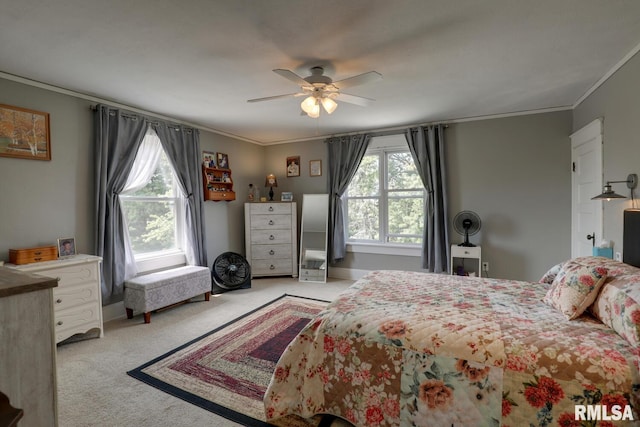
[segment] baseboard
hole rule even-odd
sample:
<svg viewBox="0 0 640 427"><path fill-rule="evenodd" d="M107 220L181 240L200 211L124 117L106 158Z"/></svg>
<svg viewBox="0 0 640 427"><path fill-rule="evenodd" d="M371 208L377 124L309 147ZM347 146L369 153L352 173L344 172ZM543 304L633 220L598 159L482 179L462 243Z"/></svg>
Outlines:
<svg viewBox="0 0 640 427"><path fill-rule="evenodd" d="M328 271L328 276L332 278L342 279L347 280L358 280L366 274L370 272L369 270L353 269L346 268L330 267Z"/></svg>
<svg viewBox="0 0 640 427"><path fill-rule="evenodd" d="M107 322L109 321L126 317L126 313L123 300L106 306L102 306L103 322Z"/></svg>

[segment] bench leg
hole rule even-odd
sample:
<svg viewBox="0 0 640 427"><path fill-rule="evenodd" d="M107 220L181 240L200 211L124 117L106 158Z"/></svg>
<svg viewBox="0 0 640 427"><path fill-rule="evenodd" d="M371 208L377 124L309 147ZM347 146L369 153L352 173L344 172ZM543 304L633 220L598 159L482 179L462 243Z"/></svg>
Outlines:
<svg viewBox="0 0 640 427"><path fill-rule="evenodd" d="M152 312L145 312L144 314L143 312L144 319L144 323L146 324L150 323L151 313Z"/></svg>
<svg viewBox="0 0 640 427"><path fill-rule="evenodd" d="M211 292L207 292L204 294L205 300L206 301L210 301L210 298Z"/></svg>
<svg viewBox="0 0 640 427"><path fill-rule="evenodd" d="M133 317L133 309L127 308L126 309L127 319L132 319Z"/></svg>

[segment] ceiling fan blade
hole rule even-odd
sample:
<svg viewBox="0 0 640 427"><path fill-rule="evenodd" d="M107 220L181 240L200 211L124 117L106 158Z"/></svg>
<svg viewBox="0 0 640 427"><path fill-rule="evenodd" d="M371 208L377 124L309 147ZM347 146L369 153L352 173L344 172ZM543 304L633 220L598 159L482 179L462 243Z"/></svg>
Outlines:
<svg viewBox="0 0 640 427"><path fill-rule="evenodd" d="M279 95L260 98L252 99L247 100L247 102L253 103L254 102L259 102L273 100L283 98L293 97L297 97L307 95L304 93L298 92L300 93L294 93Z"/></svg>
<svg viewBox="0 0 640 427"><path fill-rule="evenodd" d="M374 70L369 72L365 73L337 81L334 81L333 84L340 89L346 88L373 82L377 81L382 79L382 75Z"/></svg>
<svg viewBox="0 0 640 427"><path fill-rule="evenodd" d="M343 93L339 93L334 99L344 102L361 106L368 106L372 104L375 100L374 99Z"/></svg>
<svg viewBox="0 0 640 427"><path fill-rule="evenodd" d="M309 86L309 83L301 77L293 72L289 70L285 69L274 69L273 71L283 77L295 83L300 86Z"/></svg>

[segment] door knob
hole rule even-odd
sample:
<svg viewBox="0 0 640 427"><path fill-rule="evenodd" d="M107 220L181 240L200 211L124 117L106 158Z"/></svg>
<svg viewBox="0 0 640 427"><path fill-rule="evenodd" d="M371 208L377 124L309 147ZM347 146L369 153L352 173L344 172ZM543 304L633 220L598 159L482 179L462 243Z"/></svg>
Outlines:
<svg viewBox="0 0 640 427"><path fill-rule="evenodd" d="M595 246L595 232L591 234L586 236L588 240L591 240L592 242L592 246Z"/></svg>

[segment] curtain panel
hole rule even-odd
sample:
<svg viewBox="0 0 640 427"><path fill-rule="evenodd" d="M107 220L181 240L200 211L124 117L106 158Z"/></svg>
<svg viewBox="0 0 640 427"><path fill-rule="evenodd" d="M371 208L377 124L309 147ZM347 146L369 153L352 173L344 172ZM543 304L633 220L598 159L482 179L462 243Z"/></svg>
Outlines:
<svg viewBox="0 0 640 427"><path fill-rule="evenodd" d="M199 134L197 130L169 124L129 112L103 105L98 105L94 114L96 153L95 157L96 189L96 246L95 253L103 258L102 266L103 274L102 291L103 305L122 301L124 282L133 271L126 269L126 255L128 244L119 196L127 183L137 154L149 126L153 127L173 167L185 197L186 209L186 255L188 264L207 266L203 212L202 189L202 181L200 177L200 151Z"/></svg>
<svg viewBox="0 0 640 427"><path fill-rule="evenodd" d="M422 253L422 268L437 273L449 271L450 249L450 243L448 229L448 210L446 176L446 164L444 144L444 127L439 125L406 129L405 135L415 164L427 193L425 202Z"/></svg>
<svg viewBox="0 0 640 427"><path fill-rule="evenodd" d="M122 300L123 287L126 263L124 230L125 222L122 214L119 195L125 186L139 147L146 133L147 123L143 118L130 115L118 109L113 109L103 105L98 105L94 114L96 151L95 158L96 230L95 240L96 244L95 253L102 258L102 296L103 306Z"/></svg>
<svg viewBox="0 0 640 427"><path fill-rule="evenodd" d="M329 206L329 243L330 257L332 264L345 258L346 249L345 226L343 207L341 198L358 169L371 139L371 135L367 134L329 138L326 140L328 153Z"/></svg>

